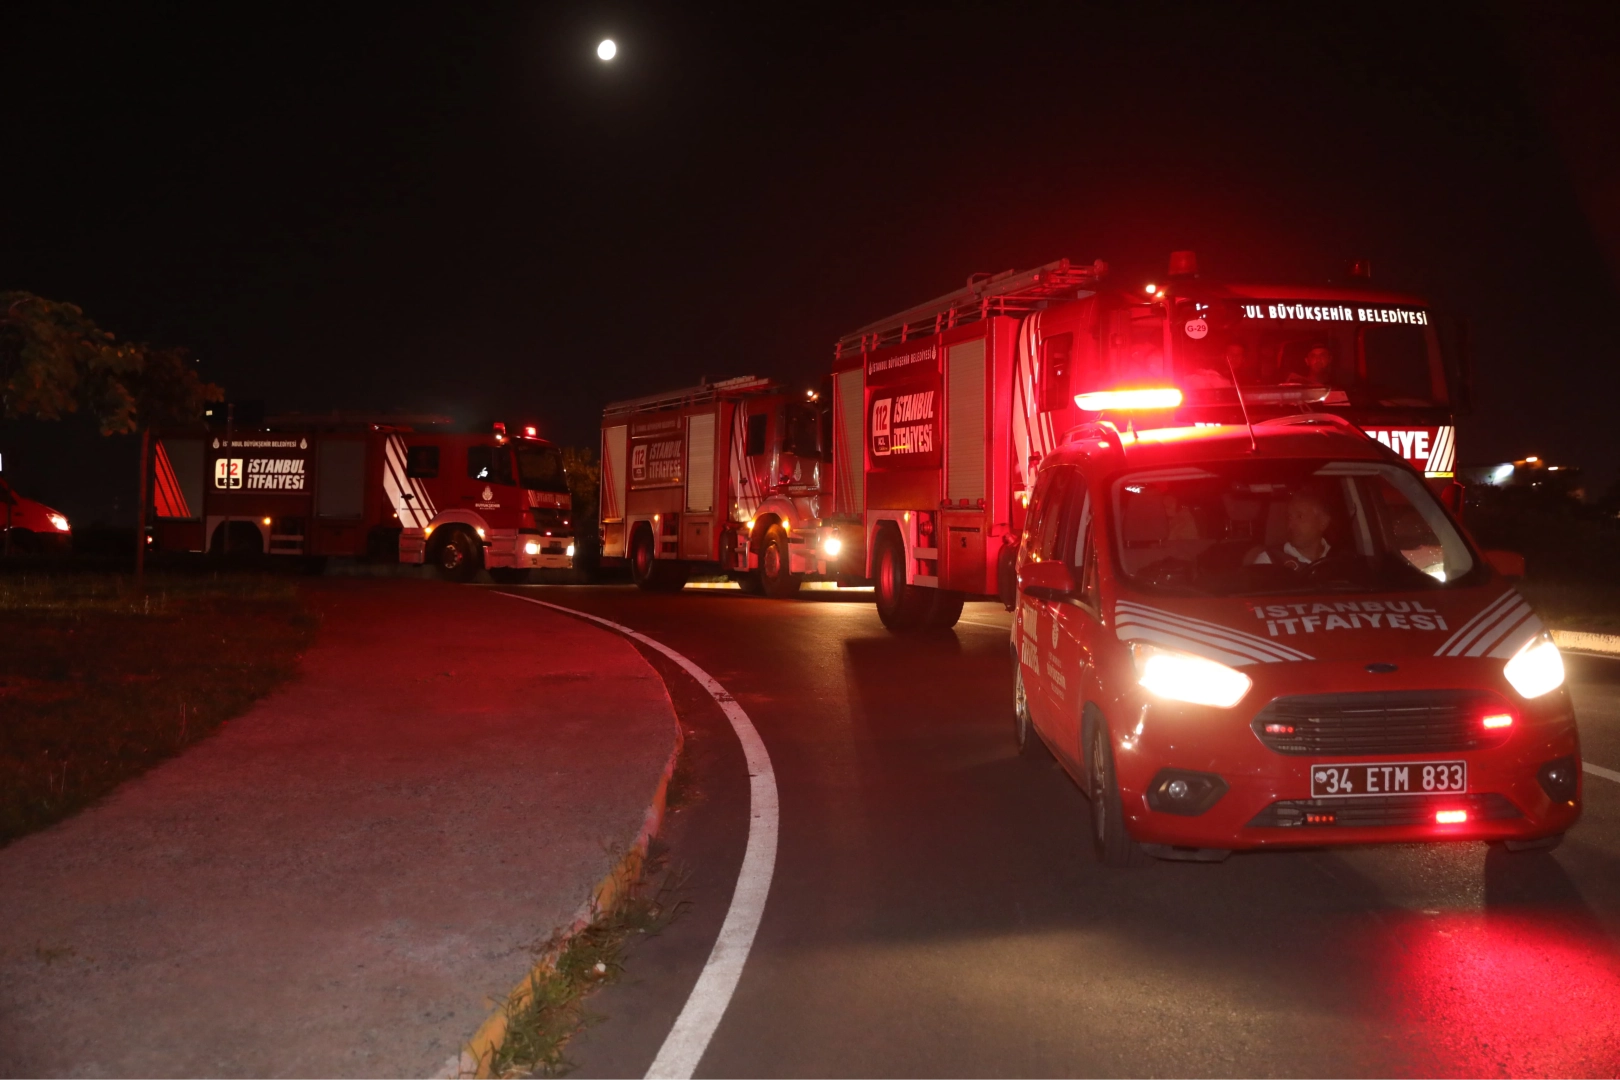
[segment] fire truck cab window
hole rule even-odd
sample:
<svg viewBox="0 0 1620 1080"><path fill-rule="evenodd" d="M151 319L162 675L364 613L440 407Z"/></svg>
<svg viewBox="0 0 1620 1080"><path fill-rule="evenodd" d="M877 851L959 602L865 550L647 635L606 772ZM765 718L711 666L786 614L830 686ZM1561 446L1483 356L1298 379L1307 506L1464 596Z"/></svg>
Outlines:
<svg viewBox="0 0 1620 1080"><path fill-rule="evenodd" d="M567 478L561 451L554 446L524 443L519 443L514 448L522 487L529 490L563 493L568 491Z"/></svg>
<svg viewBox="0 0 1620 1080"><path fill-rule="evenodd" d="M438 477L440 461L440 448L436 446L413 446L407 448L406 476L412 478L432 479Z"/></svg>
<svg viewBox="0 0 1620 1080"><path fill-rule="evenodd" d="M763 455L766 450L767 423L769 419L765 413L750 415L747 419L747 433L746 453L749 457Z"/></svg>
<svg viewBox="0 0 1620 1080"><path fill-rule="evenodd" d="M473 446L468 449L468 465L467 470L469 478L493 484L514 485L510 452L505 447Z"/></svg>
<svg viewBox="0 0 1620 1080"><path fill-rule="evenodd" d="M790 402L787 408L787 427L783 450L801 458L816 459L821 458L819 409L812 402Z"/></svg>
<svg viewBox="0 0 1620 1080"><path fill-rule="evenodd" d="M1041 343L1041 409L1053 411L1072 407L1071 376L1071 365L1074 337L1073 333L1063 333L1048 338Z"/></svg>

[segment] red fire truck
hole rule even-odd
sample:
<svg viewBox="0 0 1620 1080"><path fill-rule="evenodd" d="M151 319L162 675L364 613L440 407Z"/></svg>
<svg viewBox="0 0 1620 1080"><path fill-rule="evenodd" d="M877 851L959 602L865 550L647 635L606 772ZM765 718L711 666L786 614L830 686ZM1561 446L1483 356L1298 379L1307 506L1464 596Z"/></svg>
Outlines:
<svg viewBox="0 0 1620 1080"><path fill-rule="evenodd" d="M770 380L747 376L609 404L604 411L602 445L601 539L604 565L628 563L635 582L648 591L680 589L691 572L728 572L746 587L780 597L791 595L805 578L829 576L828 542L837 543L832 529L817 530L817 544L809 545L792 530L801 523L820 523L826 480L823 450L829 445L831 413L814 393L798 398Z"/></svg>
<svg viewBox="0 0 1620 1080"><path fill-rule="evenodd" d="M1454 412L1465 403L1467 380L1458 349L1442 349L1438 323L1421 297L1373 289L1363 273L1340 286L1215 283L1198 276L1192 252L1178 252L1166 281L1139 288L1108 287L1105 264L1059 260L1029 271L971 278L964 288L863 327L837 342L831 376L808 402L754 379L611 405L604 419L603 552L635 558L635 530L641 528L649 575L677 588L688 552L778 596L791 595L805 576L873 584L880 617L894 630L953 625L966 595L996 595L1012 605L1016 546L1038 463L1080 424L1115 418L1122 427L1246 422L1318 410L1344 416L1414 465L1456 506ZM680 456L700 444L715 455L702 466L731 504L690 540L667 515L692 512L675 495L693 464ZM675 473L637 473L636 453L651 470L680 459ZM700 415L701 440L690 440L688 418ZM663 503L640 492L664 489Z"/></svg>
<svg viewBox="0 0 1620 1080"><path fill-rule="evenodd" d="M477 435L418 430L399 422L285 419L262 429L165 433L156 440L152 464L153 548L170 551L259 553L276 556L346 556L433 564L451 580L469 580L482 566L499 578L515 578L533 568L571 568L574 554L570 496L560 451L528 428L520 435L508 435L502 423Z"/></svg>

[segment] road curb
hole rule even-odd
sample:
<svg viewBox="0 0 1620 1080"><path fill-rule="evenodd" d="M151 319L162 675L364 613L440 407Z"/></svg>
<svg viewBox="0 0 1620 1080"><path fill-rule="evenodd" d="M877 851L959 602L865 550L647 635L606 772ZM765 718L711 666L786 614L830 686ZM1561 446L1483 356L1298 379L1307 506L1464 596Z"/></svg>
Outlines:
<svg viewBox="0 0 1620 1080"><path fill-rule="evenodd" d="M1569 651L1614 656L1620 656L1620 635L1564 630L1553 630L1552 635L1555 643L1560 649Z"/></svg>
<svg viewBox="0 0 1620 1080"><path fill-rule="evenodd" d="M607 874L594 887L590 898L581 906L553 949L547 951L508 995L495 1008L464 1046L459 1055L448 1059L434 1080L482 1080L491 1076L489 1069L496 1050L504 1043L509 1012L526 1002L532 991L532 981L537 974L553 970L557 958L568 941L592 923L599 914L611 910L623 894L640 877L650 842L660 831L665 813L668 789L684 743L684 734L670 698L671 715L675 717L675 739L673 749L658 781L636 838Z"/></svg>

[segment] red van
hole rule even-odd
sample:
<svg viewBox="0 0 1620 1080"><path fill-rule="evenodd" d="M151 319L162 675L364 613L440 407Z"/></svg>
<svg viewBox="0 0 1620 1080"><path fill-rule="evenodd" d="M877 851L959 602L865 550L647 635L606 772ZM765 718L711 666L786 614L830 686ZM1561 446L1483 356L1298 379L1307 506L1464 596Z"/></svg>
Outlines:
<svg viewBox="0 0 1620 1080"><path fill-rule="evenodd" d="M1216 861L1235 849L1446 840L1504 841L1510 850L1553 846L1580 815L1582 788L1577 728L1557 647L1504 572L1523 573L1518 556L1481 551L1406 461L1341 419L1315 414L1258 423L1123 431L1104 421L1078 429L1041 465L1019 551L1014 626L1016 739L1026 753L1053 753L1091 799L1096 851L1104 863L1124 865L1143 855Z"/></svg>
<svg viewBox="0 0 1620 1080"><path fill-rule="evenodd" d="M67 518L59 512L34 500L21 496L4 479L0 479L0 546L0 551L19 553L46 552L65 552L71 547L71 529Z"/></svg>

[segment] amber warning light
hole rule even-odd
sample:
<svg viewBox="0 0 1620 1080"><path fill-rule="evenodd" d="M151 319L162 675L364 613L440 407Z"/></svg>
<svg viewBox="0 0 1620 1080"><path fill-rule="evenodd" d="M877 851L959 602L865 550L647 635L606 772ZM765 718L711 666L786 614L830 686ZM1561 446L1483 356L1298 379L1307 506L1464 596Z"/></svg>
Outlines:
<svg viewBox="0 0 1620 1080"><path fill-rule="evenodd" d="M1128 389L1084 393L1076 395L1074 400L1080 409L1088 411L1137 411L1175 408L1182 404L1183 396L1179 388L1158 388Z"/></svg>

